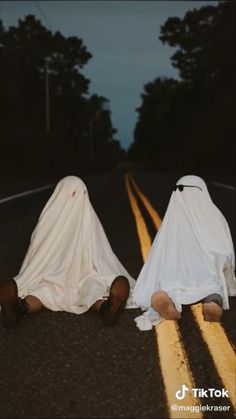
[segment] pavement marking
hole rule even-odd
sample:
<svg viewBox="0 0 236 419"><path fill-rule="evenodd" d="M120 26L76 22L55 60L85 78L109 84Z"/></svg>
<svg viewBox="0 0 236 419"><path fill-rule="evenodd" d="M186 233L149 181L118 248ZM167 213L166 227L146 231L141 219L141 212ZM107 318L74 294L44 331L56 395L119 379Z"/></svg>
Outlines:
<svg viewBox="0 0 236 419"><path fill-rule="evenodd" d="M161 368L167 396L169 408L173 405L183 406L199 406L201 403L198 398L193 397L192 392L186 393L184 399L179 401L175 396L177 390L181 389L183 384L187 385L188 389L197 388L189 365L187 354L181 342L181 336L177 322L171 321L164 321L155 327L156 336L159 354ZM189 412L187 411L179 410L181 411L169 412L171 418L179 418L183 419L185 418L189 419ZM194 418L202 418L202 412L194 412Z"/></svg>
<svg viewBox="0 0 236 419"><path fill-rule="evenodd" d="M126 175L125 179L126 187L129 199L133 214L135 218L137 231L139 237L142 237L142 240L140 240L141 251L143 259L145 261L147 257L151 246L151 240L147 230L145 222L138 205L136 200L132 192L128 176Z"/></svg>
<svg viewBox="0 0 236 419"><path fill-rule="evenodd" d="M190 388L196 388L195 383L190 369L186 352L180 342L180 336L177 322L173 321L167 321L162 323L157 327L155 329L159 356L163 382L164 382L169 412L169 419L173 418L178 418L185 419L189 418L189 411L178 410L174 411L170 409L172 405L183 406L181 405L195 406L199 406L200 402L198 398L194 398L191 393L187 393L183 402L182 400L178 400L175 396L177 390L181 389L183 384ZM144 262L146 261L151 245L151 240L144 220L142 216L136 199L132 191L130 183L130 175L126 174L125 179L126 187L131 207L136 223L138 235L141 247L146 250L142 253ZM202 412L194 412L194 418L202 418ZM146 240L148 236L150 240ZM151 207L150 203L149 210Z"/></svg>
<svg viewBox="0 0 236 419"><path fill-rule="evenodd" d="M190 306L200 330L202 336L208 348L213 360L216 369L225 387L228 391L232 405L236 410L236 385L235 381L236 361L236 357L233 349L223 328L220 323L213 323L204 321L201 310L201 304ZM152 217L153 212L156 212L152 206L152 212L149 212L149 206L145 206L150 215ZM145 205L145 201L143 201L144 205ZM147 202L149 200L146 198ZM158 328L161 326L159 324Z"/></svg>
<svg viewBox="0 0 236 419"><path fill-rule="evenodd" d="M230 399L235 410L236 408L236 385L235 381L236 361L236 357L233 349L227 337L221 324L219 323L213 323L204 321L201 308L201 304L198 304L191 307L193 313L196 320L198 324L202 335L208 347L217 371L225 387L228 391Z"/></svg>
<svg viewBox="0 0 236 419"><path fill-rule="evenodd" d="M129 174L129 179L140 198L145 206L151 217L157 230L158 230L160 226L162 221L159 215L154 209L146 197L141 191L138 186L133 177L132 174Z"/></svg>
<svg viewBox="0 0 236 419"><path fill-rule="evenodd" d="M10 196L6 197L7 198L0 199L0 204L4 203L5 202L19 198L30 194L36 193L40 191L48 189L54 186L52 185L54 184L49 184L51 185L46 185L46 186L31 190L25 192Z"/></svg>

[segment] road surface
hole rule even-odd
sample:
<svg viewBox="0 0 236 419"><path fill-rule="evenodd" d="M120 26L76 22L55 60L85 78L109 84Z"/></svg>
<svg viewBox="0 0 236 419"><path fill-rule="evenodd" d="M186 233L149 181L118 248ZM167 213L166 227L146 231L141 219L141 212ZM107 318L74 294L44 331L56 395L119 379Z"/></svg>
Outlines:
<svg viewBox="0 0 236 419"><path fill-rule="evenodd" d="M236 301L230 298L230 312L225 312L221 325L203 322L197 306L184 307L182 318L179 322L164 322L153 331L141 332L135 327L134 318L141 313L140 309L124 310L116 327L104 328L97 314L89 312L79 316L63 312L55 313L47 310L34 316L26 316L15 330L5 330L0 323L0 418L7 418L184 418L230 418L234 417L235 395L235 360L234 349L236 345L235 325ZM179 176L138 173L126 177L121 170L111 174L92 176L85 180L92 203L103 225L115 253L133 277L137 277L145 259L143 239L139 234L138 223L132 200L142 215L147 235L151 243L156 233L155 216L163 218L173 186ZM53 189L48 189L0 203L0 279L8 278L17 274L30 240L30 236L45 203ZM227 218L235 245L236 238L235 213L235 189L211 183L207 185L214 201ZM190 390L184 399L178 400L175 393L184 385ZM196 390L193 398L193 387L204 391ZM200 412L200 407L205 406L205 411Z"/></svg>

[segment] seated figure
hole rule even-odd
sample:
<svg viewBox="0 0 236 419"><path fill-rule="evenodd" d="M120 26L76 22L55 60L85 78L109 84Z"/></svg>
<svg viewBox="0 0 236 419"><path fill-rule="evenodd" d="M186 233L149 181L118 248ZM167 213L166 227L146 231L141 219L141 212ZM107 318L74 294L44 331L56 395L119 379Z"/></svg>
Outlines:
<svg viewBox="0 0 236 419"><path fill-rule="evenodd" d="M134 303L148 311L135 319L138 327L142 330L148 330L161 320L177 320L181 318L182 305L194 304L201 301L203 317L207 321L220 321L224 309L229 309L229 301L228 296L236 295L235 282L235 261L234 250L230 232L226 219L212 201L205 183L199 176L183 176L177 183L171 196L163 221L152 245L148 258L139 275L133 294Z"/></svg>
<svg viewBox="0 0 236 419"><path fill-rule="evenodd" d="M15 327L23 316L28 313L37 313L45 307L50 310L57 311L66 311L71 313L80 314L92 309L100 313L104 325L113 326L117 321L123 308L127 305L130 288L136 283L119 261L113 252L100 222L89 200L87 189L82 180L74 176L68 176L59 182L43 210L32 235L30 245L19 273L14 279L0 280L0 300L3 324L7 328Z"/></svg>

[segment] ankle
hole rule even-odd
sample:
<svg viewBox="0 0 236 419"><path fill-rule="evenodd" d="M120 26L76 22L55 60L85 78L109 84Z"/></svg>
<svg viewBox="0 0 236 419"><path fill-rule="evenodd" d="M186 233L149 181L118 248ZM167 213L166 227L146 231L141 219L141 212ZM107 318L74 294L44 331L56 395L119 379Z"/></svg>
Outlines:
<svg viewBox="0 0 236 419"><path fill-rule="evenodd" d="M101 300L97 300L90 308L91 311L96 312L100 312L101 307L105 300L103 299L99 299Z"/></svg>
<svg viewBox="0 0 236 419"><path fill-rule="evenodd" d="M21 313L23 315L24 315L30 312L31 307L30 306L24 297L23 299L19 297L17 299L17 307Z"/></svg>

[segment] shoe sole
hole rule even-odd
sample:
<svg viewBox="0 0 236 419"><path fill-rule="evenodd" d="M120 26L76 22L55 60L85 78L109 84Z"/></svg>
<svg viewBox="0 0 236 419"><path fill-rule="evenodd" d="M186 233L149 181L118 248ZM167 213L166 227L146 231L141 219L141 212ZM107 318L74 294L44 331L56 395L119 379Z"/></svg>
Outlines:
<svg viewBox="0 0 236 419"><path fill-rule="evenodd" d="M117 322L120 315L125 305L130 293L130 287L128 279L125 277L117 277L111 285L110 292L107 302L104 302L106 309L102 313L103 324L106 326L113 326Z"/></svg>
<svg viewBox="0 0 236 419"><path fill-rule="evenodd" d="M17 289L17 285L15 281L10 281L10 280L0 284L0 300L2 316L2 320L4 327L8 328L12 328L16 326L17 322L17 317L14 309L17 301L18 292Z"/></svg>

